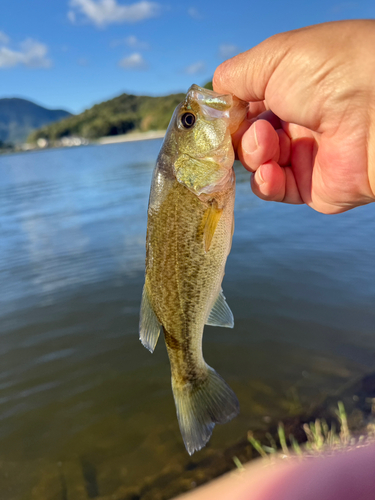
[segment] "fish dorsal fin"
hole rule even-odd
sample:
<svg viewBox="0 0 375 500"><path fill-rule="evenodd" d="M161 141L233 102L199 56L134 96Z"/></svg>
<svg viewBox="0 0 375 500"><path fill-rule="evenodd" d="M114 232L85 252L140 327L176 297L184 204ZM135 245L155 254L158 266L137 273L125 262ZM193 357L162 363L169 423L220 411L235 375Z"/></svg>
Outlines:
<svg viewBox="0 0 375 500"><path fill-rule="evenodd" d="M234 319L233 314L227 303L222 290L219 293L210 313L206 324L212 326L218 326L232 328L234 327Z"/></svg>
<svg viewBox="0 0 375 500"><path fill-rule="evenodd" d="M203 231L203 239L205 252L208 252L211 246L212 240L221 217L223 210L219 208L215 200L206 211L204 216L203 223L204 224Z"/></svg>
<svg viewBox="0 0 375 500"><path fill-rule="evenodd" d="M142 344L152 353L154 350L157 343L160 331L161 326L152 308L145 285L144 286L142 296L142 300L140 314L139 333L139 337Z"/></svg>

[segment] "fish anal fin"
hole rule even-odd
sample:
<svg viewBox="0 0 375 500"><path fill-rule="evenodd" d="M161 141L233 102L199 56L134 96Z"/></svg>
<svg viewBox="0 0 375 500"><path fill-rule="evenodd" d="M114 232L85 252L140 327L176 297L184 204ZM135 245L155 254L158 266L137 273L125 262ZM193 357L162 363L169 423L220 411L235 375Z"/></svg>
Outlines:
<svg viewBox="0 0 375 500"><path fill-rule="evenodd" d="M216 326L232 328L234 327L234 319L233 314L227 303L222 290L221 290L212 308L207 321L206 324L212 326Z"/></svg>
<svg viewBox="0 0 375 500"><path fill-rule="evenodd" d="M205 252L208 252L211 246L212 240L216 230L222 214L223 209L218 208L217 202L213 201L212 203L206 211L202 222L203 226L203 238L204 248Z"/></svg>
<svg viewBox="0 0 375 500"><path fill-rule="evenodd" d="M177 384L172 378L172 386L178 420L180 429L185 446L190 455L204 447L210 438L215 424L222 424L227 422L239 414L239 403L237 398L233 391L216 371L207 366L208 371L207 376L202 381L188 382L182 385Z"/></svg>
<svg viewBox="0 0 375 500"><path fill-rule="evenodd" d="M142 295L142 300L140 313L139 332L139 337L142 344L151 352L153 352L157 343L159 337L160 331L161 326L154 312L149 299L146 287L144 284Z"/></svg>

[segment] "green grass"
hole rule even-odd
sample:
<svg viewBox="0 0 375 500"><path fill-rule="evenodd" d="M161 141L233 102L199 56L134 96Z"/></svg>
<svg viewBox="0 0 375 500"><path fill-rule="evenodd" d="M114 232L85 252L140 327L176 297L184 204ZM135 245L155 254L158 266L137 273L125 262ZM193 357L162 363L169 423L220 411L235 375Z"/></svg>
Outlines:
<svg viewBox="0 0 375 500"><path fill-rule="evenodd" d="M334 421L330 427L324 419L317 419L313 422L307 423L302 426L306 437L306 441L300 445L293 435L286 436L284 426L281 422L278 426L278 444L269 432L266 436L269 441L269 445L262 444L259 440L256 439L251 431L248 432L248 440L261 457L267 458L281 451L285 457L292 456L316 455L325 452L343 448L356 443L363 442L364 437L362 436L355 440L351 435L348 425L347 415L344 406L342 402L338 402L338 406L336 414L339 425L339 431L337 430ZM239 461L237 457L235 462L237 467L239 467Z"/></svg>

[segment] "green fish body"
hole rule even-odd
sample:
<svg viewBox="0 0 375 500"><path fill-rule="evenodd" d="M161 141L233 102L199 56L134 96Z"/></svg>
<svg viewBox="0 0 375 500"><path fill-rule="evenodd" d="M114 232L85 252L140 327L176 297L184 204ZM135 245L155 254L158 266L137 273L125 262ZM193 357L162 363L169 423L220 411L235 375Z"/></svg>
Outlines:
<svg viewBox="0 0 375 500"><path fill-rule="evenodd" d="M239 125L246 113L246 104L194 85L189 90L185 99L175 110L155 166L149 202L146 250L146 273L142 299L140 323L140 341L153 353L162 326L171 366L172 386L180 429L187 451L191 454L206 444L216 423L226 423L239 413L239 404L236 396L223 379L205 363L202 352L202 341L204 324L233 328L234 320L221 289L226 260L230 250L234 224L235 175L233 169L234 154L230 135Z"/></svg>

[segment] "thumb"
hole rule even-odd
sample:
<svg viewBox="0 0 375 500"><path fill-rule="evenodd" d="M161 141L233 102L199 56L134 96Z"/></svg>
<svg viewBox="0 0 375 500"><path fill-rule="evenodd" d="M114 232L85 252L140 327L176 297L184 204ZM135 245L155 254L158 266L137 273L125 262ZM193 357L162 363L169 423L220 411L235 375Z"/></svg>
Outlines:
<svg viewBox="0 0 375 500"><path fill-rule="evenodd" d="M262 101L266 99L266 92L267 86L277 68L288 52L290 43L286 34L279 34L267 39L255 47L228 60L219 65L214 74L213 79L213 87L216 92L221 93L231 93L243 100L249 102Z"/></svg>
<svg viewBox="0 0 375 500"><path fill-rule="evenodd" d="M348 105L354 106L353 99L357 99L361 105L360 96L372 93L373 85L373 73L369 69L374 65L373 44L375 37L375 20L356 20L325 23L275 35L267 39L255 47L224 62L216 69L213 79L214 89L220 93L230 93L247 102L265 101L265 106L284 121L303 126L317 132L323 132L325 125L337 126L343 119Z"/></svg>

